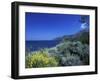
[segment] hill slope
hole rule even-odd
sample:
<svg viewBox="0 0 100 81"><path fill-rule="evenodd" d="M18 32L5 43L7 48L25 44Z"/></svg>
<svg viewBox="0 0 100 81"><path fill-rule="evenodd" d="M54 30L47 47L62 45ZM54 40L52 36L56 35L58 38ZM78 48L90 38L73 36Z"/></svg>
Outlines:
<svg viewBox="0 0 100 81"><path fill-rule="evenodd" d="M55 40L64 41L68 41L66 40L73 41L81 41L83 43L89 44L89 29L85 29L81 30L78 32L72 35L63 35L65 36L55 38Z"/></svg>

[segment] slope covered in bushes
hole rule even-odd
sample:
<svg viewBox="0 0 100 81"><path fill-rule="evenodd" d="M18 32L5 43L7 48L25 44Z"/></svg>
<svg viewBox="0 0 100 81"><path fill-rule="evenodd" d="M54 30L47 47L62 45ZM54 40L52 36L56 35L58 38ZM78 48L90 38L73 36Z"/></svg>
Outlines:
<svg viewBox="0 0 100 81"><path fill-rule="evenodd" d="M27 62L25 62L26 64L26 68L42 67L50 67L65 66L70 66L85 65L89 65L89 46L88 44L84 44L79 41L64 41L62 42L55 46L56 47L42 49L38 51L34 52L30 53L32 54L27 54L25 61Z"/></svg>

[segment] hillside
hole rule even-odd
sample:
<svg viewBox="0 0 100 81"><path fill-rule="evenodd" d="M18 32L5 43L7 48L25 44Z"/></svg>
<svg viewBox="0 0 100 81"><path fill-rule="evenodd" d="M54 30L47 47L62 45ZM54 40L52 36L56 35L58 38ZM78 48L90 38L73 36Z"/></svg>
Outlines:
<svg viewBox="0 0 100 81"><path fill-rule="evenodd" d="M81 30L78 32L74 34L70 35L63 35L65 36L55 38L55 40L64 41L68 41L66 40L73 41L81 41L83 43L89 44L89 29L84 29L82 30Z"/></svg>

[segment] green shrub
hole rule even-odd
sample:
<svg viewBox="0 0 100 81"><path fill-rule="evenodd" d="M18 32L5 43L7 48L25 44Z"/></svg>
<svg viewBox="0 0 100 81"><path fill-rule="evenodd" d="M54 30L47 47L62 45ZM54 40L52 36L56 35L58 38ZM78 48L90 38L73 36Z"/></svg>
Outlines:
<svg viewBox="0 0 100 81"><path fill-rule="evenodd" d="M69 66L82 65L83 64L81 60L80 61L80 57L75 55L73 56L74 55L70 55L67 57L62 57L61 61L61 65L64 66Z"/></svg>
<svg viewBox="0 0 100 81"><path fill-rule="evenodd" d="M77 64L75 65L82 65L80 64L87 65L89 64L89 45L88 44L84 44L79 41L73 41L75 42L68 41L67 42L63 42L58 45L57 46L57 50L59 54L58 55L58 56L60 60L59 64L60 63L59 65L66 65L67 66L72 64L73 65ZM71 62L71 64L68 63ZM79 63L76 63L77 62Z"/></svg>
<svg viewBox="0 0 100 81"><path fill-rule="evenodd" d="M79 41L72 41L74 42L70 41L65 41L61 43L55 46L56 47L42 49L36 52L28 53L26 56L26 63L25 61L26 65L26 68L41 67L47 67L62 66L68 66L83 65L89 65L89 46L88 44L84 44Z"/></svg>

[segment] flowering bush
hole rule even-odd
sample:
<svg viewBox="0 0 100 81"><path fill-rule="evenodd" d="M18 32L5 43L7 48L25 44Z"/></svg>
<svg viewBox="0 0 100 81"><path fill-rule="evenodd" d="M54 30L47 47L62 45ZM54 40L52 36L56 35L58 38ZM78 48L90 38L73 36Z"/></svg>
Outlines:
<svg viewBox="0 0 100 81"><path fill-rule="evenodd" d="M39 67L52 67L53 65L53 67L58 65L58 64L54 57L49 57L47 53L45 52L39 52L41 51L34 53L31 55L26 57L26 68Z"/></svg>

